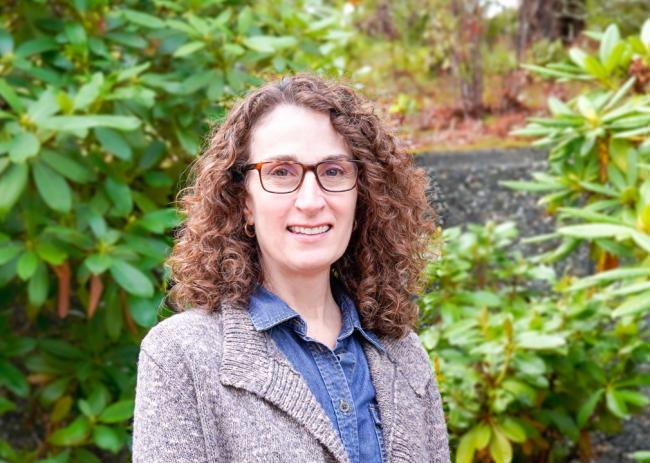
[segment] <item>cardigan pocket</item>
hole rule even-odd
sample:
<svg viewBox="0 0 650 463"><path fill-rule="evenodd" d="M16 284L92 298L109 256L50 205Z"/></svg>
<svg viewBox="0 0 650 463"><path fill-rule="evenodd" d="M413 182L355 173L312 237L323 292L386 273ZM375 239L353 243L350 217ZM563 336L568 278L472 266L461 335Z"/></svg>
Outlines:
<svg viewBox="0 0 650 463"><path fill-rule="evenodd" d="M378 406L374 403L371 402L368 406L374 424L375 432L380 450L381 458L381 463L385 463L388 461L384 444L382 425L381 418L379 412Z"/></svg>

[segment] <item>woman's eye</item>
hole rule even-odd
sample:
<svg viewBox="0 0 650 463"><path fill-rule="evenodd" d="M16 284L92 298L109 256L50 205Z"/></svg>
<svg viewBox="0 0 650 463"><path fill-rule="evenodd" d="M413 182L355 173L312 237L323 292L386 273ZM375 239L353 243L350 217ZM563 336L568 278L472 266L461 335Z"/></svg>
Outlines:
<svg viewBox="0 0 650 463"><path fill-rule="evenodd" d="M324 165L323 168L322 172L323 172L325 176L329 177L340 176L344 174L345 174L345 170L340 166L336 164L331 164L329 165Z"/></svg>
<svg viewBox="0 0 650 463"><path fill-rule="evenodd" d="M326 175L329 176L336 176L341 174L342 173L341 169L337 168L328 168L326 171Z"/></svg>
<svg viewBox="0 0 650 463"><path fill-rule="evenodd" d="M288 175L288 173L287 169L281 168L276 168L278 169L274 169L271 173L271 175L278 176L284 176Z"/></svg>
<svg viewBox="0 0 650 463"><path fill-rule="evenodd" d="M270 174L270 175L274 176L283 177L288 176L295 175L295 170L296 169L291 166L283 165L282 166L278 166L271 169Z"/></svg>

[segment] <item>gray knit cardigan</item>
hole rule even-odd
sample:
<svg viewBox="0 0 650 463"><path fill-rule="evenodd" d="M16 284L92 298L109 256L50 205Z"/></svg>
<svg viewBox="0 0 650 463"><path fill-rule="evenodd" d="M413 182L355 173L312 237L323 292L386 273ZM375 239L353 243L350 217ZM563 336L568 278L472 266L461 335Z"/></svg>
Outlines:
<svg viewBox="0 0 650 463"><path fill-rule="evenodd" d="M139 356L133 428L133 463L176 462L349 462L344 446L328 418L304 381L267 333L255 331L247 311L225 307L217 313L197 309L175 314L154 326L143 340ZM427 356L415 334L411 333L403 339L380 338L387 352L383 355L368 343L364 344L382 421L385 446L390 462L450 462L448 436L439 393Z"/></svg>

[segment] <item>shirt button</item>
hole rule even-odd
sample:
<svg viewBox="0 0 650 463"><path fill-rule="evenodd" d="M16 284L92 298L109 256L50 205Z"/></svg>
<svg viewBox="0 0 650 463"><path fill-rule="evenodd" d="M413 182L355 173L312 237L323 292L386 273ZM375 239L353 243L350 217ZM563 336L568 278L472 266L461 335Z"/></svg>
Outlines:
<svg viewBox="0 0 650 463"><path fill-rule="evenodd" d="M348 401L342 399L339 404L339 408L342 413L347 414L350 410L351 408L349 402L346 402Z"/></svg>

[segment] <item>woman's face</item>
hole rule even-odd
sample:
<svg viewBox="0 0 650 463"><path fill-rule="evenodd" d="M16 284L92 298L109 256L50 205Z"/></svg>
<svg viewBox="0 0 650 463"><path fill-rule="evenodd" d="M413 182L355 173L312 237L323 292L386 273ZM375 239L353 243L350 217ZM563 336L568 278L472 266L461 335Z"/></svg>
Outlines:
<svg viewBox="0 0 650 463"><path fill-rule="evenodd" d="M267 192L261 186L258 171L252 170L246 174L246 218L249 224L253 224L261 252L263 271L268 275L299 273L306 276L329 271L332 264L343 255L350 239L354 220L357 197L357 187L345 192L327 192L320 188L313 172L307 171L299 189L291 193L281 194ZM329 115L293 105L284 104L277 107L260 119L254 127L251 139L249 163L268 161L283 156L305 164L314 164L331 156L343 155L349 159L353 158L342 136L335 131L330 122ZM310 227L326 226L326 231L314 234L301 233L296 227ZM312 232L316 230L303 230L301 232Z"/></svg>

